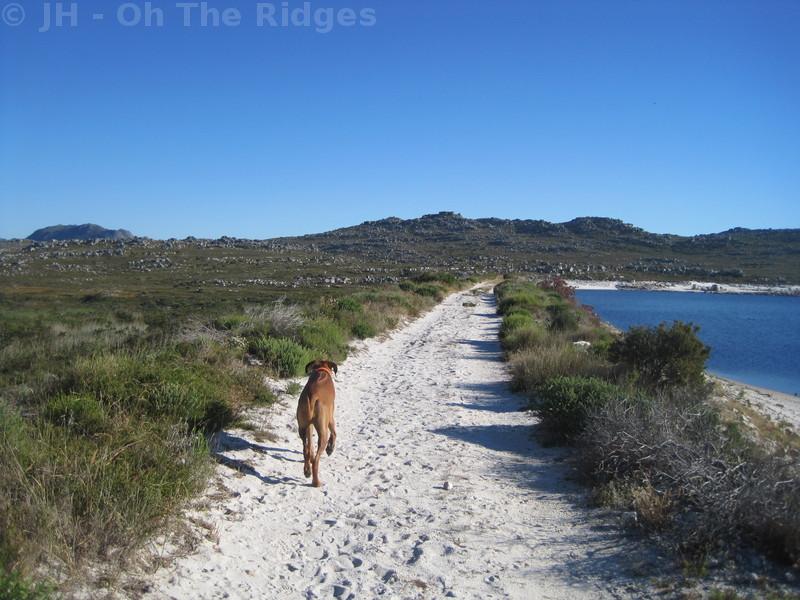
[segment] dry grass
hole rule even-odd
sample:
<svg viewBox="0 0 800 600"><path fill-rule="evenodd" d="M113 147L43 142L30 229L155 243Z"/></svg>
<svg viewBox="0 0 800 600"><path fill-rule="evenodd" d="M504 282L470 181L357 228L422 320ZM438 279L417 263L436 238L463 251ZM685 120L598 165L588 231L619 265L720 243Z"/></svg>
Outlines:
<svg viewBox="0 0 800 600"><path fill-rule="evenodd" d="M665 493L660 493L648 482L643 485L635 488L631 490L632 502L632 506L636 512L640 521L645 527L655 530L659 530L665 527L670 521L672 517L672 501L669 492Z"/></svg>
<svg viewBox="0 0 800 600"><path fill-rule="evenodd" d="M572 376L608 378L612 375L611 365L602 359L592 354L576 349L572 344L564 342L558 337L549 343L542 344L536 347L518 351L510 357L510 363L513 379L513 385L515 390L534 395L537 389L550 379L559 376Z"/></svg>
<svg viewBox="0 0 800 600"><path fill-rule="evenodd" d="M292 337L302 326L306 320L300 307L287 303L285 298L281 298L268 305L253 305L245 307L244 312L246 319L244 323L247 328L260 328L266 325L270 334L279 337Z"/></svg>

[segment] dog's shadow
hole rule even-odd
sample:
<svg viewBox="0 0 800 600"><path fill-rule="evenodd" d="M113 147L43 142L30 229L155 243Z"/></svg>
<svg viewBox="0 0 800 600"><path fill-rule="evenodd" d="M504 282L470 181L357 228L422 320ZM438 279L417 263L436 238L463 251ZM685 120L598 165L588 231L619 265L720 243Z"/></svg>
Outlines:
<svg viewBox="0 0 800 600"><path fill-rule="evenodd" d="M276 460L298 463L302 464L303 460L289 457L284 454L302 454L302 452L286 448L266 446L251 442L241 437L223 431L214 436L211 453L216 462L246 475L256 477L266 484L282 484L297 485L304 482L298 478L283 476L279 477L262 474L247 461L229 456L225 453L247 450L266 455Z"/></svg>

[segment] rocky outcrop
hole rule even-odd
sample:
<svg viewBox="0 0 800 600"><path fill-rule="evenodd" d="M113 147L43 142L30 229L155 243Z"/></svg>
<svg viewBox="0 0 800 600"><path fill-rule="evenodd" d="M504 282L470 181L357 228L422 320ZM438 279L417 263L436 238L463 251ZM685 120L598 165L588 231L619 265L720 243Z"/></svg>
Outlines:
<svg viewBox="0 0 800 600"><path fill-rule="evenodd" d="M95 224L85 224L81 225L57 225L38 229L26 239L36 241L71 240L83 240L106 239L116 240L129 239L134 237L130 231L123 229L119 229L115 230L107 229Z"/></svg>

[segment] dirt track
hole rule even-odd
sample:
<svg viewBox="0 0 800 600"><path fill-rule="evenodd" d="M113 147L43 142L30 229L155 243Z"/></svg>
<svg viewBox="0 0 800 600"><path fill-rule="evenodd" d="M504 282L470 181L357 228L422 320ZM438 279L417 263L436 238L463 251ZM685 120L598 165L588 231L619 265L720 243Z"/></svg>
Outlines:
<svg viewBox="0 0 800 600"><path fill-rule="evenodd" d="M533 417L519 410L521 399L508 392L508 375L497 340L498 323L492 295L454 294L429 313L382 340L369 341L340 367L337 383L338 446L333 456L322 458L322 490L311 488L302 473L301 443L296 433L293 399L272 412L271 423L278 436L275 442L257 443L244 431L227 432L222 435L218 473L233 496L201 515L218 526L218 543L206 542L195 553L156 573L149 597L200 598L440 598L557 598L640 597L648 595L644 579L631 576L631 566L646 574L638 548L597 512L587 508L580 488L569 481L563 450L541 447L531 436ZM468 300L478 303L475 307L462 306Z"/></svg>

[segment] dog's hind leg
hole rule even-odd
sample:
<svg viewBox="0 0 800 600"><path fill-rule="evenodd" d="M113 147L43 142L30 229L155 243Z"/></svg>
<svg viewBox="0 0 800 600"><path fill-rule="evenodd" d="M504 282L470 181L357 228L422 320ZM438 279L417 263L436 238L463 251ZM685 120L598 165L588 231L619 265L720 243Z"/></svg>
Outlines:
<svg viewBox="0 0 800 600"><path fill-rule="evenodd" d="M310 425L300 431L301 436L303 440L304 468L304 476L308 478L312 473L312 428Z"/></svg>
<svg viewBox="0 0 800 600"><path fill-rule="evenodd" d="M329 424L330 430L330 437L326 447L326 451L329 456L334 452L336 441L337 436L336 431L335 420L332 416Z"/></svg>
<svg viewBox="0 0 800 600"><path fill-rule="evenodd" d="M317 487L321 487L321 481L319 478L319 465L323 450L327 447L329 437L329 433L327 424L323 423L317 427L318 439L318 445L316 454L314 458L313 467L313 471L312 486Z"/></svg>

